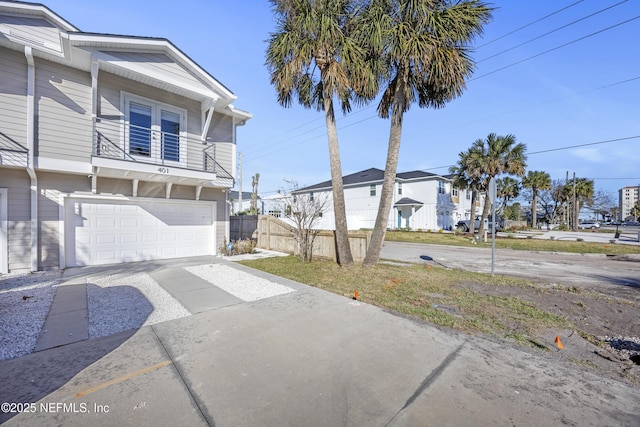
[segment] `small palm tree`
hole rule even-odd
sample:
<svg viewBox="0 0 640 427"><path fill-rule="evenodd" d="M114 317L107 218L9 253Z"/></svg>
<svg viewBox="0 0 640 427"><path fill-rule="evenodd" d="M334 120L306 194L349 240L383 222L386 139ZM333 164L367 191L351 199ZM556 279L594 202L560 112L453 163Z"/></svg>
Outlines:
<svg viewBox="0 0 640 427"><path fill-rule="evenodd" d="M268 43L266 62L270 71L271 83L275 86L279 103L285 107L292 106L294 94L302 106L309 108L313 107L324 111L328 141L334 206L338 261L341 265L352 264L353 259L349 243L339 147L334 111L334 96L340 101L344 113L350 111L356 88L363 99L374 95L366 95L366 79L358 78L359 74L368 72L365 54L350 34L351 21L355 13L353 0L271 0L277 21L277 32L272 34Z"/></svg>
<svg viewBox="0 0 640 427"><path fill-rule="evenodd" d="M507 176L497 180L497 197L501 198L503 202L501 209L502 211L506 208L509 201L519 197L521 185L519 181L511 177Z"/></svg>
<svg viewBox="0 0 640 427"><path fill-rule="evenodd" d="M547 190L551 190L552 186L551 178L548 173L541 171L528 171L527 175L522 178L522 186L531 190L532 194L531 212L532 214L532 227L537 228L537 203L539 191Z"/></svg>
<svg viewBox="0 0 640 427"><path fill-rule="evenodd" d="M457 163L449 169L449 172L454 175L453 180L453 184L460 188L469 189L471 193L470 219L469 232L473 235L475 232L475 211L479 192L481 188L483 176L482 177L481 158L477 156L477 152L470 149L465 152L460 152Z"/></svg>
<svg viewBox="0 0 640 427"><path fill-rule="evenodd" d="M502 174L507 174L519 176L524 176L526 165L526 145L522 143L517 143L514 135L499 136L492 132L485 140L479 139L475 141L470 150L479 163L477 167L482 173L481 187L484 191L488 191L488 185L490 180ZM484 222L488 217L491 200L486 196L479 230L479 234L483 234L484 230Z"/></svg>
<svg viewBox="0 0 640 427"><path fill-rule="evenodd" d="M372 236L363 264L369 266L377 264L384 239L391 207L401 139L403 116L415 101L421 107L442 108L449 101L461 95L465 87L465 79L471 75L474 65L469 56L470 45L491 17L491 9L478 0L371 0L360 15L357 27L358 40L368 49L374 74L370 76L370 82L380 82L386 85L377 109L379 117L391 119L386 162L380 201Z"/></svg>
<svg viewBox="0 0 640 427"><path fill-rule="evenodd" d="M594 181L586 178L575 178L575 204L572 203L572 229L577 231L579 213L583 206L592 199L594 192ZM574 181L568 181L564 187L564 197L567 202L574 200Z"/></svg>

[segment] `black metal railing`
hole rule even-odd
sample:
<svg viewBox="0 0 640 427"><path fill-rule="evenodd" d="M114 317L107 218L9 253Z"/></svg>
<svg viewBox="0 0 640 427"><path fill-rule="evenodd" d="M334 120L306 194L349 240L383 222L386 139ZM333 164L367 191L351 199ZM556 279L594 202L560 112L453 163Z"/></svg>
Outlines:
<svg viewBox="0 0 640 427"><path fill-rule="evenodd" d="M93 144L93 155L99 157L148 164L168 166L185 169L214 173L219 177L233 180L233 176L228 172L216 161L215 144L203 143L199 138L190 138L183 135L127 124L119 120L114 120L99 118L95 120Z"/></svg>

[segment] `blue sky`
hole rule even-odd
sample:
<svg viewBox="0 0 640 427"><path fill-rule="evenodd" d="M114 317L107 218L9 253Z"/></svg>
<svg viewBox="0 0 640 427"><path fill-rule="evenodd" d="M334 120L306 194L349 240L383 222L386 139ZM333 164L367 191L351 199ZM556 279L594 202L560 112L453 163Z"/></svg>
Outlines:
<svg viewBox="0 0 640 427"><path fill-rule="evenodd" d="M564 179L566 174L595 179L595 188L610 193L617 198L617 190L624 186L640 184L640 1L596 0L528 1L498 0L490 3L496 10L473 54L478 66L463 95L440 110L421 109L415 104L405 117L398 171L424 170L438 174L448 174L448 166L455 164L459 153L490 133L512 134L529 148L528 169L546 171L555 179ZM251 176L260 173L259 193L267 196L286 186L284 179L295 181L302 187L330 179L327 143L323 113L297 106L285 109L278 104L264 64L266 41L276 27L268 1L184 0L180 2L159 0L88 2L84 0L51 0L43 4L83 31L167 38L238 96L235 106L255 115L238 132L238 151L243 153L243 191L251 191ZM375 103L356 109L347 116L337 115L343 174L347 174L374 167L382 169L385 164L389 122L375 117Z"/></svg>

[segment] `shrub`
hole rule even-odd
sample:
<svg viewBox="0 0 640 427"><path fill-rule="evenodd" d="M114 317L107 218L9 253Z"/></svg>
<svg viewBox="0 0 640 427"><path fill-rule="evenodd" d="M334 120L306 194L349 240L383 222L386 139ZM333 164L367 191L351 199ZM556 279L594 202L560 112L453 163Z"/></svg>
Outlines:
<svg viewBox="0 0 640 427"><path fill-rule="evenodd" d="M225 256L237 255L240 254L255 253L256 249L257 242L254 240L247 238L248 239L227 242L225 238L223 245L219 249L220 253Z"/></svg>

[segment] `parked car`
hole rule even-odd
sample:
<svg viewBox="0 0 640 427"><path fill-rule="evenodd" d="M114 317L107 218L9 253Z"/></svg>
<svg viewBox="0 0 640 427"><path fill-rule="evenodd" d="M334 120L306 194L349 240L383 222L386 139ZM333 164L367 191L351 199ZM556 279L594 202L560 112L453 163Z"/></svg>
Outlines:
<svg viewBox="0 0 640 427"><path fill-rule="evenodd" d="M470 220L459 220L456 225L456 229L460 232L470 232ZM504 227L504 221L500 217L496 215L496 231L501 231ZM479 230L481 217L476 215L474 229L476 232ZM486 226L488 231L491 231L492 223L490 214L486 224Z"/></svg>
<svg viewBox="0 0 640 427"><path fill-rule="evenodd" d="M624 226L640 226L640 222L638 221L625 221L625 222L621 224Z"/></svg>
<svg viewBox="0 0 640 427"><path fill-rule="evenodd" d="M580 223L579 222L578 227L580 229L595 229L600 228L600 223L597 221L584 221Z"/></svg>

